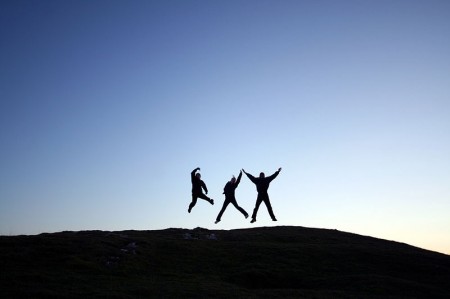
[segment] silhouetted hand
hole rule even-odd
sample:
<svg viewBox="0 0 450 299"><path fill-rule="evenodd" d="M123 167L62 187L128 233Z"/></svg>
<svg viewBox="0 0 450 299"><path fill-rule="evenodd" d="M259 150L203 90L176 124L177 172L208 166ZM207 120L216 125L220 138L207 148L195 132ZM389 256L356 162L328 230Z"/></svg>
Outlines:
<svg viewBox="0 0 450 299"><path fill-rule="evenodd" d="M279 173L282 169L281 166L278 170Z"/></svg>
<svg viewBox="0 0 450 299"><path fill-rule="evenodd" d="M197 167L197 170L200 171L200 167Z"/></svg>
<svg viewBox="0 0 450 299"><path fill-rule="evenodd" d="M241 170L245 173L246 173L244 169Z"/></svg>

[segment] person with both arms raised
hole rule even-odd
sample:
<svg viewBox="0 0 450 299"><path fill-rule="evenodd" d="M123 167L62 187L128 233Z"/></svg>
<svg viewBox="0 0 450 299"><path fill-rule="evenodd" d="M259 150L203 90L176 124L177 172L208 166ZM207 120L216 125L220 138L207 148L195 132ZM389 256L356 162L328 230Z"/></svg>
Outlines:
<svg viewBox="0 0 450 299"><path fill-rule="evenodd" d="M201 180L201 176L200 173L195 173L201 168L196 168L191 172L192 192L192 201L189 206L188 211L190 213L192 209L196 204L197 200L198 197L207 201L212 205L214 204L214 200L210 198L206 195L203 193L203 189L207 195L208 191L208 190L205 183Z"/></svg>
<svg viewBox="0 0 450 299"><path fill-rule="evenodd" d="M265 173L261 172L259 177L257 178L248 173L243 169L242 170L248 177L256 186L258 194L254 210L253 211L251 223L256 222L256 216L260 205L264 200L264 202L273 221L277 221L273 212L268 193L268 189L271 181L277 177L280 172L282 168L280 167L275 173L268 177L265 177Z"/></svg>
<svg viewBox="0 0 450 299"><path fill-rule="evenodd" d="M237 179L233 176L231 180L226 183L228 184L225 185L223 194L225 194L225 200L223 206L218 215L215 222L216 224L221 221L221 218L225 210L230 203L231 203L246 217L244 218L248 218L248 213L242 208L238 205L235 196L235 191L239 184L242 176L242 172L241 170Z"/></svg>

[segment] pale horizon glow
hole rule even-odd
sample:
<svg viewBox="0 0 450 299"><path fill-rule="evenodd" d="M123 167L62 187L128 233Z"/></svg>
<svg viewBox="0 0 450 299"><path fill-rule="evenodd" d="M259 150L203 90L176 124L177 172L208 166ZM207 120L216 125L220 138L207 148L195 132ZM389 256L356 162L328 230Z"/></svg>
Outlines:
<svg viewBox="0 0 450 299"><path fill-rule="evenodd" d="M153 230L173 227L186 228L230 229L282 225L333 229L401 242L450 255L450 2L437 0L359 1L353 0L287 1L24 1L1 1L0 17L0 235L34 234L72 230ZM270 175L280 167L284 169L272 183L268 193L278 222L271 222L265 204L261 204L256 224L251 224L230 204L218 225L213 223L223 203L223 188L226 182L242 168L256 176L262 171ZM191 197L190 172L198 166L215 205L199 199L191 214L186 213ZM252 212L256 199L256 187L244 175L236 193L237 201L248 213Z"/></svg>

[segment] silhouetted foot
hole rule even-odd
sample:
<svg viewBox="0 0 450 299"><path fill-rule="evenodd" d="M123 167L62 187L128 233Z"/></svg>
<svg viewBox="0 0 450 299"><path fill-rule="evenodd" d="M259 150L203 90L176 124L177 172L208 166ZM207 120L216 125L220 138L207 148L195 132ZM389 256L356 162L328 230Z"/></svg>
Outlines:
<svg viewBox="0 0 450 299"><path fill-rule="evenodd" d="M250 216L248 215L249 214L245 215L245 219L246 219Z"/></svg>
<svg viewBox="0 0 450 299"><path fill-rule="evenodd" d="M191 212L191 208L189 208L188 211L189 214Z"/></svg>
<svg viewBox="0 0 450 299"><path fill-rule="evenodd" d="M220 220L216 220L215 223L216 224L220 222Z"/></svg>
<svg viewBox="0 0 450 299"><path fill-rule="evenodd" d="M277 221L277 219L276 218L272 218L272 221Z"/></svg>
<svg viewBox="0 0 450 299"><path fill-rule="evenodd" d="M256 222L256 219L254 218L253 217L250 223L252 223Z"/></svg>
<svg viewBox="0 0 450 299"><path fill-rule="evenodd" d="M214 205L214 200L212 198L210 201L211 205Z"/></svg>

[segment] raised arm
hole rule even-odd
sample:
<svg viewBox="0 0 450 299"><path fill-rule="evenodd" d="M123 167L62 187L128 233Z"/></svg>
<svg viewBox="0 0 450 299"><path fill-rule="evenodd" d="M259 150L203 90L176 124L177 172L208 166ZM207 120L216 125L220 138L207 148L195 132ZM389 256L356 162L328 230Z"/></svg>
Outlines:
<svg viewBox="0 0 450 299"><path fill-rule="evenodd" d="M274 174L268 177L269 180L271 181L276 178L281 171L282 168L280 167Z"/></svg>
<svg viewBox="0 0 450 299"><path fill-rule="evenodd" d="M191 180L193 180L195 176L195 173L199 170L201 169L198 167L194 169L191 173Z"/></svg>
<svg viewBox="0 0 450 299"><path fill-rule="evenodd" d="M239 184L242 176L242 172L241 170L235 184L236 186L236 188Z"/></svg>
<svg viewBox="0 0 450 299"><path fill-rule="evenodd" d="M242 170L248 177L252 182L256 184L256 178L250 174L248 173L243 169Z"/></svg>

